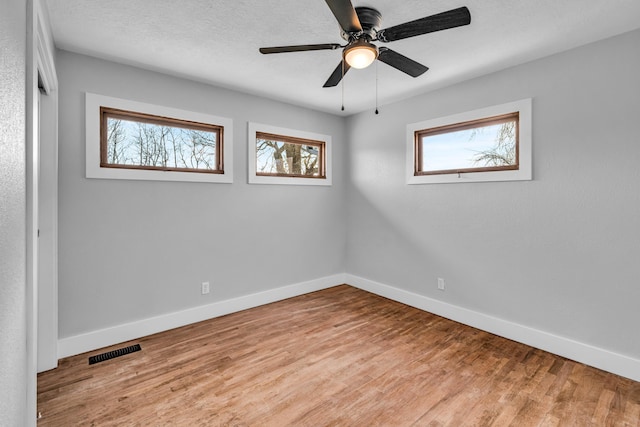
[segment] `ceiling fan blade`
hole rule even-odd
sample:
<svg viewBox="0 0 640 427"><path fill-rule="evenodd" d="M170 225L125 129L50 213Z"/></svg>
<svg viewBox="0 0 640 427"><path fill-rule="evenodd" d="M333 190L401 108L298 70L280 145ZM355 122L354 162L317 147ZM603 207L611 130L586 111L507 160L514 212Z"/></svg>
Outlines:
<svg viewBox="0 0 640 427"><path fill-rule="evenodd" d="M270 47L260 48L259 51L263 54L281 53L292 52L308 51L319 50L334 50L342 46L339 44L312 44L308 45L296 45L290 46Z"/></svg>
<svg viewBox="0 0 640 427"><path fill-rule="evenodd" d="M334 87L339 83L350 68L350 67L345 60L341 61L328 79L322 87ZM344 70L342 69L344 65Z"/></svg>
<svg viewBox="0 0 640 427"><path fill-rule="evenodd" d="M348 33L362 31L362 27L356 12L350 0L326 0L327 4L336 18L341 28Z"/></svg>
<svg viewBox="0 0 640 427"><path fill-rule="evenodd" d="M383 42L390 42L429 33L471 24L471 18L470 13L467 7L461 7L456 9L451 10L412 21L381 30L377 34L377 39Z"/></svg>
<svg viewBox="0 0 640 427"><path fill-rule="evenodd" d="M386 47L380 47L379 50L378 60L379 60L413 77L418 77L428 70L429 68Z"/></svg>

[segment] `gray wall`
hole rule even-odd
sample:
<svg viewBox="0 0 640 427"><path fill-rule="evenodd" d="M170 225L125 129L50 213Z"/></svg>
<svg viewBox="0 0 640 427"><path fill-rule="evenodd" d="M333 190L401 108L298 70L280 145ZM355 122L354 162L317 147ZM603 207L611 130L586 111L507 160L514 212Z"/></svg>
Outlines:
<svg viewBox="0 0 640 427"><path fill-rule="evenodd" d="M638 337L640 289L640 139L637 132L640 115L640 31L636 31L380 108L379 117L366 112L349 118L348 257L347 272L463 307L640 359L640 341ZM529 97L533 98L533 181L471 184L405 185L405 138L406 124ZM447 286L445 293L436 289L437 276L445 278Z"/></svg>
<svg viewBox="0 0 640 427"><path fill-rule="evenodd" d="M0 114L1 129L0 134L0 334L0 411L0 426L21 426L33 417L26 417L27 399L26 384L34 373L29 373L27 367L26 280L26 252L25 239L26 227L25 146L26 82L25 77L26 63L26 4L22 1L3 1L0 5Z"/></svg>
<svg viewBox="0 0 640 427"><path fill-rule="evenodd" d="M344 119L298 107L59 50L57 58L59 93L59 334L61 338L244 295L345 272L346 235L344 154L346 150ZM234 184L223 184L85 179L85 125L84 92L89 92L232 118L234 122ZM333 187L247 185L247 121L331 135L333 144ZM201 281L211 281L211 294L200 296Z"/></svg>

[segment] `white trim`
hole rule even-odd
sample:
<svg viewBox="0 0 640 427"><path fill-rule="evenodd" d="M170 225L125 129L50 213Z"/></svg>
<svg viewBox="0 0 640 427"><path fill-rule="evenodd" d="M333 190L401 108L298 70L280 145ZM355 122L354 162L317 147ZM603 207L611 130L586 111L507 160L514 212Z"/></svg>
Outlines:
<svg viewBox="0 0 640 427"><path fill-rule="evenodd" d="M40 130L39 135L40 145L39 210L39 227L40 233L38 245L38 327L37 342L38 372L49 370L57 367L58 315L58 183L58 91L52 91L40 95Z"/></svg>
<svg viewBox="0 0 640 427"><path fill-rule="evenodd" d="M37 371L40 372L57 367L58 316L58 191L58 82L54 54L55 50L46 6L39 0L33 4L36 11L35 35L37 74L41 77L44 95L40 96L39 133L40 170L39 195L39 228L46 227L45 234L39 238L38 270L37 291L38 295L37 314ZM43 191L40 186L43 182L48 184L43 189L52 191L50 195ZM42 275L43 271L48 272L46 276Z"/></svg>
<svg viewBox="0 0 640 427"><path fill-rule="evenodd" d="M640 360L570 339L478 312L450 304L421 295L353 275L346 274L346 282L353 286L390 299L491 333L583 363L640 382Z"/></svg>
<svg viewBox="0 0 640 427"><path fill-rule="evenodd" d="M26 245L26 280L25 284L26 344L25 364L27 377L25 379L26 387L24 425L29 426L36 426L37 396L38 306L38 243L37 232L38 228L39 172L39 104L38 73L38 38L39 0L26 1L26 73L25 83L26 87L25 118L26 133L25 146L25 153L26 227L25 231Z"/></svg>
<svg viewBox="0 0 640 427"><path fill-rule="evenodd" d="M42 78L44 91L48 95L52 92L57 90L58 83L53 52L55 48L52 37L46 8L41 1L36 1L36 32L37 68Z"/></svg>
<svg viewBox="0 0 640 427"><path fill-rule="evenodd" d="M205 320L251 308L297 296L343 284L345 280L344 274L338 274L239 297L164 315L115 326L83 334L60 339L58 343L58 357L63 358L153 334Z"/></svg>
<svg viewBox="0 0 640 427"><path fill-rule="evenodd" d="M574 360L640 382L640 360L567 338L447 303L381 283L350 274L338 274L218 302L211 304L86 333L61 339L58 343L58 358L71 356L190 324L251 308L335 286L345 283L355 287L470 326L500 336Z"/></svg>
<svg viewBox="0 0 640 427"><path fill-rule="evenodd" d="M233 119L220 117L207 114L134 101L89 93L86 93L86 140L86 178L145 180L226 183L233 183ZM190 172L104 168L100 167L100 106L109 107L167 117L223 126L223 152L224 174L218 174Z"/></svg>
<svg viewBox="0 0 640 427"><path fill-rule="evenodd" d="M532 98L520 100L443 117L428 120L407 125L406 136L406 184L414 184L455 183L532 180ZM414 176L414 135L416 131L506 114L513 112L520 112L519 131L519 170L513 170L482 172L428 175Z"/></svg>
<svg viewBox="0 0 640 427"><path fill-rule="evenodd" d="M327 135L297 130L256 123L248 122L248 182L251 184L268 184L293 185L332 186L332 161L331 136ZM261 132L293 137L321 141L325 142L326 170L325 169L326 179L307 178L260 176L256 175L256 132Z"/></svg>

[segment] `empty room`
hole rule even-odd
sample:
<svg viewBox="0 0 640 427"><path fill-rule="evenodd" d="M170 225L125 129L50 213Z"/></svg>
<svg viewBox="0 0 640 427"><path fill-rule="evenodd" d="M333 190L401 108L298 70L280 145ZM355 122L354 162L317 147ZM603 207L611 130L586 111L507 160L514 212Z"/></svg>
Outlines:
<svg viewBox="0 0 640 427"><path fill-rule="evenodd" d="M640 426L640 139L636 130L640 113L640 3L634 0L480 1L303 0L293 1L7 0L0 6L0 40L2 51L2 103L0 295L0 425L7 426L325 426Z"/></svg>

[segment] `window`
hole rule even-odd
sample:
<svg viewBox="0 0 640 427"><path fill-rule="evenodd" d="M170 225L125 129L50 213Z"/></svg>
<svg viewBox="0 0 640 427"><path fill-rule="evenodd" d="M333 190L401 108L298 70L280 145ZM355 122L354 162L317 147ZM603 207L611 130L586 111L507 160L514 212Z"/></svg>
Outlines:
<svg viewBox="0 0 640 427"><path fill-rule="evenodd" d="M407 184L431 183L517 180L531 180L531 99L510 103L414 124L407 126Z"/></svg>
<svg viewBox="0 0 640 427"><path fill-rule="evenodd" d="M515 170L519 169L518 160L518 132L519 112L514 112L506 115L482 119L423 130L415 132L415 146L416 158L414 174L420 175L507 170Z"/></svg>
<svg viewBox="0 0 640 427"><path fill-rule="evenodd" d="M249 182L263 184L331 185L329 156L330 150L330 140L329 136L253 123L249 123Z"/></svg>
<svg viewBox="0 0 640 427"><path fill-rule="evenodd" d="M88 178L213 182L232 182L232 142L225 145L225 141L232 141L232 120L194 112L86 93L86 172Z"/></svg>
<svg viewBox="0 0 640 427"><path fill-rule="evenodd" d="M221 153L223 129L219 126L162 117L141 113L102 107L100 107L101 127L100 149L101 156L100 167L106 167L211 173L224 173Z"/></svg>

